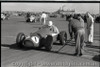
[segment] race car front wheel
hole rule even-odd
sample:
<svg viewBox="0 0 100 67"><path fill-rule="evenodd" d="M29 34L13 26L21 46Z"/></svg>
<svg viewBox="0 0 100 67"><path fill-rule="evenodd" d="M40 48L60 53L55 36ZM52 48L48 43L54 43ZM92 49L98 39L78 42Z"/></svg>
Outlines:
<svg viewBox="0 0 100 67"><path fill-rule="evenodd" d="M59 35L59 40L62 45L65 45L67 40L67 33L65 31L61 31Z"/></svg>
<svg viewBox="0 0 100 67"><path fill-rule="evenodd" d="M46 38L45 48L48 52L49 51L52 49L53 40L53 37L50 35L49 34Z"/></svg>
<svg viewBox="0 0 100 67"><path fill-rule="evenodd" d="M25 34L24 33L20 33L17 35L16 42L17 46L22 48L24 46L22 44L25 39Z"/></svg>

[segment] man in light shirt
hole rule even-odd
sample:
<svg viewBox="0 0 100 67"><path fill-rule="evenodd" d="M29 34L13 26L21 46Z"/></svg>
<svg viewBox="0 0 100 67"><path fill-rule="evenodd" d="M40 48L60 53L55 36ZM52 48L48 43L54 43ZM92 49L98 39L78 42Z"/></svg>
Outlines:
<svg viewBox="0 0 100 67"><path fill-rule="evenodd" d="M52 33L48 34L45 39L46 41L46 45L45 43L46 50L50 50L52 47L50 46L54 43L52 42L55 41L55 38L52 38L58 35L59 33L59 31L58 29L55 25L54 26L52 21L48 21L50 22L47 22L46 26L45 24L44 26L49 29Z"/></svg>
<svg viewBox="0 0 100 67"><path fill-rule="evenodd" d="M58 28L54 25L52 21L48 21L43 27L44 29L44 27L50 29L50 31L53 33L51 34L50 35L54 36L59 34L59 32Z"/></svg>
<svg viewBox="0 0 100 67"><path fill-rule="evenodd" d="M88 39L87 37L87 42L91 44L93 43L93 39L94 31L94 19L91 14L87 12L86 14L87 26L87 33L88 37L87 35Z"/></svg>
<svg viewBox="0 0 100 67"><path fill-rule="evenodd" d="M58 35L59 33L59 31L58 29L55 25L54 26L52 21L49 21L48 23L48 27L49 25L50 27L53 32L52 37L54 35Z"/></svg>
<svg viewBox="0 0 100 67"><path fill-rule="evenodd" d="M43 12L40 19L40 23L41 21L44 26L46 23L47 18L47 14L44 12Z"/></svg>

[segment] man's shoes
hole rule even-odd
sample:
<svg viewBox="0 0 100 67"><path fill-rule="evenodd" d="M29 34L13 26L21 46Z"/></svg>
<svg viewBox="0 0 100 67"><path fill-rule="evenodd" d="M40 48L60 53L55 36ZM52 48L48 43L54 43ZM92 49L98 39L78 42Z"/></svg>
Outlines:
<svg viewBox="0 0 100 67"><path fill-rule="evenodd" d="M73 42L75 40L72 38L68 40L71 42Z"/></svg>
<svg viewBox="0 0 100 67"><path fill-rule="evenodd" d="M79 53L74 53L74 57L75 56Z"/></svg>
<svg viewBox="0 0 100 67"><path fill-rule="evenodd" d="M77 56L79 56L77 57L84 55L81 53L76 55Z"/></svg>
<svg viewBox="0 0 100 67"><path fill-rule="evenodd" d="M76 53L75 52L74 56L82 56L84 54L80 53L81 54Z"/></svg>

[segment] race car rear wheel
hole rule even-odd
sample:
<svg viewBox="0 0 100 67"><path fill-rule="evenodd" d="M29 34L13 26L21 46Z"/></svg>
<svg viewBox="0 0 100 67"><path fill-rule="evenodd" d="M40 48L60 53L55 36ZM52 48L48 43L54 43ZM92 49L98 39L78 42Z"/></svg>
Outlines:
<svg viewBox="0 0 100 67"><path fill-rule="evenodd" d="M49 51L52 49L53 40L53 37L50 35L49 34L46 38L45 48L48 52Z"/></svg>
<svg viewBox="0 0 100 67"><path fill-rule="evenodd" d="M17 35L16 42L17 46L22 48L24 46L22 44L25 39L25 34L24 33L20 33Z"/></svg>
<svg viewBox="0 0 100 67"><path fill-rule="evenodd" d="M59 40L62 45L65 45L67 40L67 33L65 31L61 31L59 34Z"/></svg>

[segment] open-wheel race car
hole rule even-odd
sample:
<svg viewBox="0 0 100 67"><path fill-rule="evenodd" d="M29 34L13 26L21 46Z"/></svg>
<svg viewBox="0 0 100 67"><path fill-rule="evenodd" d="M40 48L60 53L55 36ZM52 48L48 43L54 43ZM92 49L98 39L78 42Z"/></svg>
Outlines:
<svg viewBox="0 0 100 67"><path fill-rule="evenodd" d="M1 14L1 20L8 20L9 19L9 15L5 14Z"/></svg>
<svg viewBox="0 0 100 67"><path fill-rule="evenodd" d="M26 22L36 22L36 20L35 16L31 15L32 16L26 17Z"/></svg>
<svg viewBox="0 0 100 67"><path fill-rule="evenodd" d="M54 18L58 17L56 16L58 15L53 13L49 15L49 17Z"/></svg>
<svg viewBox="0 0 100 67"><path fill-rule="evenodd" d="M26 35L23 33L22 32L17 35L16 42L19 47L26 47L37 48L41 49L43 47L48 51L50 51L52 48L53 43L56 43L54 42L59 41L61 45L65 45L67 40L67 33L64 31L62 31L57 34L53 33L51 29L50 28L42 27L43 28L39 28L39 30L33 33L30 33L30 35Z"/></svg>

